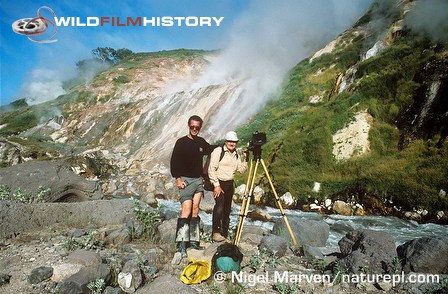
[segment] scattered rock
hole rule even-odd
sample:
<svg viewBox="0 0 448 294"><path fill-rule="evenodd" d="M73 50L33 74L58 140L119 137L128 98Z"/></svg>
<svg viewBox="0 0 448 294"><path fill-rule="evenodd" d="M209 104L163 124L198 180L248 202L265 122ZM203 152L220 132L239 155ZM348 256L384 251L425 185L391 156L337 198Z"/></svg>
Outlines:
<svg viewBox="0 0 448 294"><path fill-rule="evenodd" d="M241 235L240 241L246 243L258 246L260 243L262 238L266 235L270 234L270 230L269 230L265 228L253 225L244 225Z"/></svg>
<svg viewBox="0 0 448 294"><path fill-rule="evenodd" d="M204 196L201 200L200 205L200 210L201 210L207 213L212 213L214 208L215 202L212 191L205 191Z"/></svg>
<svg viewBox="0 0 448 294"><path fill-rule="evenodd" d="M28 277L28 282L31 284L37 284L45 280L50 279L53 274L53 269L52 267L48 267L42 266L32 270L30 275Z"/></svg>
<svg viewBox="0 0 448 294"><path fill-rule="evenodd" d="M368 230L355 230L346 234L346 236L339 241L339 246L341 251L342 257L340 260L343 266L353 273L375 273L375 274L391 272L394 260L397 256L395 247L395 243L392 237L384 232Z"/></svg>
<svg viewBox="0 0 448 294"><path fill-rule="evenodd" d="M448 274L448 237L442 236L437 236L433 237L428 237L411 240L397 247L398 254L403 266L403 271L407 273L411 271L414 272L440 274Z"/></svg>
<svg viewBox="0 0 448 294"><path fill-rule="evenodd" d="M305 245L302 246L302 248L304 256L312 258L322 258L324 257L323 254L319 248L317 247L310 246L305 244Z"/></svg>
<svg viewBox="0 0 448 294"><path fill-rule="evenodd" d="M83 266L80 264L68 263L64 263L62 264L54 265L53 268L53 274L51 278L52 281L56 282L60 282L64 280L66 278L77 273Z"/></svg>
<svg viewBox="0 0 448 294"><path fill-rule="evenodd" d="M104 240L105 244L115 246L125 244L131 241L131 231L126 227L124 227L117 230L115 230L108 234Z"/></svg>
<svg viewBox="0 0 448 294"><path fill-rule="evenodd" d="M314 183L313 187L312 192L318 193L319 192L321 187L321 183L317 182L314 182Z"/></svg>
<svg viewBox="0 0 448 294"><path fill-rule="evenodd" d="M295 206L295 201L291 193L289 192L287 192L281 196L280 199L281 202L284 208L291 208Z"/></svg>
<svg viewBox="0 0 448 294"><path fill-rule="evenodd" d="M270 253L275 255L276 257L280 257L284 256L288 248L288 245L285 239L275 235L267 235L262 238L259 247L260 250L265 250Z"/></svg>
<svg viewBox="0 0 448 294"><path fill-rule="evenodd" d="M354 157L360 156L369 152L370 152L370 147L369 132L373 118L365 109L356 113L353 120L333 135L333 154L336 160L345 160Z"/></svg>
<svg viewBox="0 0 448 294"><path fill-rule="evenodd" d="M177 218L174 218L163 221L160 225L159 223L158 230L161 242L168 242L166 243L174 242L175 238L177 222Z"/></svg>
<svg viewBox="0 0 448 294"><path fill-rule="evenodd" d="M110 277L110 269L106 264L101 264L96 266L86 267L81 268L79 272L67 278L59 284L59 293L63 294L80 293L89 293L89 290L87 286L89 282L94 281L98 279L103 279L104 281L108 281Z"/></svg>
<svg viewBox="0 0 448 294"><path fill-rule="evenodd" d="M265 192L264 191L261 187L257 186L254 189L251 201L256 204L262 204L263 202L263 197Z"/></svg>
<svg viewBox="0 0 448 294"><path fill-rule="evenodd" d="M98 253L87 250L81 249L80 250L76 250L69 254L67 258L70 263L79 264L83 266L96 266L101 264L102 262L100 255Z"/></svg>
<svg viewBox="0 0 448 294"><path fill-rule="evenodd" d="M138 289L140 285L141 285L143 280L142 275L140 269L136 263L132 260L126 262L122 270L118 275L118 283L121 289L125 292L130 293L134 293L136 289Z"/></svg>
<svg viewBox="0 0 448 294"><path fill-rule="evenodd" d="M247 217L253 220L256 220L266 222L272 222L272 218L266 210L258 209L254 209L256 210L249 211L247 215Z"/></svg>
<svg viewBox="0 0 448 294"><path fill-rule="evenodd" d="M176 252L173 257L172 262L171 260L171 264L176 265L180 264L180 263L182 259L181 253L180 252Z"/></svg>
<svg viewBox="0 0 448 294"><path fill-rule="evenodd" d="M348 216L353 215L353 210L351 206L343 201L337 200L336 200L333 205L333 212L337 214L344 215Z"/></svg>
<svg viewBox="0 0 448 294"><path fill-rule="evenodd" d="M318 247L325 246L329 235L330 228L328 224L323 221L306 220L288 219L290 225L297 242L299 246L308 245ZM280 220L276 220L273 228L272 233L282 237L289 241L292 241L288 230L283 219L278 219Z"/></svg>

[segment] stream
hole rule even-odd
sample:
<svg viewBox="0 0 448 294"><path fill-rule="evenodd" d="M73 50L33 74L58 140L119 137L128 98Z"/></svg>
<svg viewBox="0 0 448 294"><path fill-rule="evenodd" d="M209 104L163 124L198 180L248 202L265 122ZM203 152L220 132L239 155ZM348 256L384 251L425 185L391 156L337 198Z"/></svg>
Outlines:
<svg viewBox="0 0 448 294"><path fill-rule="evenodd" d="M448 226L431 223L421 224L414 221L404 220L396 217L380 216L347 216L332 214L328 215L311 212L305 212L298 210L291 210L285 209L284 211L288 219L324 220L330 227L330 234L326 246L330 248L339 248L338 244L339 240L343 238L348 231L360 229L366 229L382 231L393 237L397 246L402 244L410 240L422 237L435 236L443 235L448 236ZM177 217L181 207L178 201L158 199L160 209L166 214ZM233 203L230 219L230 227L237 226L238 222L241 205ZM260 208L266 211L274 220L282 218L280 210L272 207L258 207L250 205L250 210L256 208ZM253 221L246 218L245 225L250 224L270 229L275 225L271 222ZM212 214L200 211L199 215L205 226L210 227L212 222Z"/></svg>

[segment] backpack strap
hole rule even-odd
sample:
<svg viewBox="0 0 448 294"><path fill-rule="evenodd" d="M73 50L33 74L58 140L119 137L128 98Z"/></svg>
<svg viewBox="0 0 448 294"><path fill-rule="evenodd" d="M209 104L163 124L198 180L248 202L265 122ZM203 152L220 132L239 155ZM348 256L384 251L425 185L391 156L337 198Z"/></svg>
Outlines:
<svg viewBox="0 0 448 294"><path fill-rule="evenodd" d="M224 145L221 145L221 152L219 161L221 161L223 158L225 154ZM236 157L238 160L238 153L236 153Z"/></svg>
<svg viewBox="0 0 448 294"><path fill-rule="evenodd" d="M225 154L224 146L222 144L221 146L221 152L219 161L221 161L223 158Z"/></svg>

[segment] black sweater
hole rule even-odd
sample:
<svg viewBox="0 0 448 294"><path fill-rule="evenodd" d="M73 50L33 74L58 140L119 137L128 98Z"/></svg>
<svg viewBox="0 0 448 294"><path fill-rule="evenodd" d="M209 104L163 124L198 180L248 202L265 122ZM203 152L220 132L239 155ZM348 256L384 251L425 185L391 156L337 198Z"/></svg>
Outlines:
<svg viewBox="0 0 448 294"><path fill-rule="evenodd" d="M171 174L175 179L182 176L194 178L200 177L202 176L203 158L204 155L208 155L213 150L210 144L206 142L204 138L197 136L194 140L189 138L187 135L178 139L175 144L170 162Z"/></svg>

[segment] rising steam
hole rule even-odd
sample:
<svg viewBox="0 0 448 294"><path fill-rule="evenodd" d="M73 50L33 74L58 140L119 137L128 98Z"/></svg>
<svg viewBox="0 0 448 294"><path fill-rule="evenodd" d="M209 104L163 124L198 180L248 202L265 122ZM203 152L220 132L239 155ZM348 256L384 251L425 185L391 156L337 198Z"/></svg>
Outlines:
<svg viewBox="0 0 448 294"><path fill-rule="evenodd" d="M231 81L241 82L243 90L238 93L238 97L225 102L218 112L213 115L210 124L210 131L223 133L228 129L232 129L246 122L249 117L259 111L269 98L273 97L281 84L287 72L300 61L316 51L354 23L365 11L372 1L361 1L353 0L341 1L331 0L304 1L290 0L277 2L267 1L252 1L246 11L234 25L227 42L219 57L210 67L196 86L202 86L227 83Z"/></svg>
<svg viewBox="0 0 448 294"><path fill-rule="evenodd" d="M418 0L413 8L405 17L405 25L417 34L424 34L430 37L434 42L444 42L448 41L448 23L447 19L448 1L444 0Z"/></svg>
<svg viewBox="0 0 448 294"><path fill-rule="evenodd" d="M58 77L59 75L55 70L45 69L36 69L31 72L27 78L27 82L23 84L22 89L22 97L26 97L28 105L36 104L51 100L56 98L60 95L66 93L62 86L62 80Z"/></svg>

